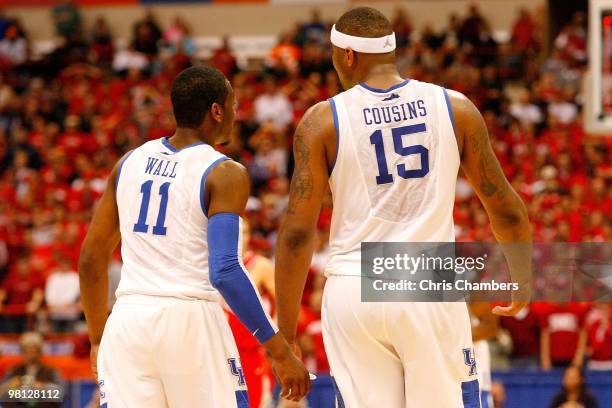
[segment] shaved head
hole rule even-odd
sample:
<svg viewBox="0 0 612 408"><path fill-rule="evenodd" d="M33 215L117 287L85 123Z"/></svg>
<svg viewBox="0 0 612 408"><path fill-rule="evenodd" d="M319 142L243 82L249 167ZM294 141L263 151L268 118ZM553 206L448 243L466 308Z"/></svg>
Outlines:
<svg viewBox="0 0 612 408"><path fill-rule="evenodd" d="M336 23L336 29L342 33L354 36L370 38L376 38L388 35L393 32L391 23L381 12L373 8L367 7L357 7L343 14Z"/></svg>

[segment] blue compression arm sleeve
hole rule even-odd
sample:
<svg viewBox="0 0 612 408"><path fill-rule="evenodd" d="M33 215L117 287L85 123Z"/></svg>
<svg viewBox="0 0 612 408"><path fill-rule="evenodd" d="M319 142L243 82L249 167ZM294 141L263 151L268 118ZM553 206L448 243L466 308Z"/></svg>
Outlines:
<svg viewBox="0 0 612 408"><path fill-rule="evenodd" d="M278 331L269 317L264 311L256 289L247 272L242 265L239 242L241 238L240 229L240 219L238 215L231 213L217 213L209 218L207 236L209 255L209 267L211 283L221 294L229 306L239 319L257 339L260 343L264 343Z"/></svg>

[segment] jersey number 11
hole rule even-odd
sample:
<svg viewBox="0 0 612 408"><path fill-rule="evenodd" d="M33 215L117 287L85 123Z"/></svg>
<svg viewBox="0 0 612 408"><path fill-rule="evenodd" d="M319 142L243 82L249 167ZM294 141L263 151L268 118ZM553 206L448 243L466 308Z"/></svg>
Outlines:
<svg viewBox="0 0 612 408"><path fill-rule="evenodd" d="M148 180L141 185L142 200L140 208L138 220L136 224L135 223L132 231L142 233L148 233L149 226L146 223L153 180ZM159 189L159 195L161 196L161 200L156 223L153 227L152 231L153 235L166 235L167 229L164 225L165 223L168 199L168 193L171 183L169 182L164 182Z"/></svg>

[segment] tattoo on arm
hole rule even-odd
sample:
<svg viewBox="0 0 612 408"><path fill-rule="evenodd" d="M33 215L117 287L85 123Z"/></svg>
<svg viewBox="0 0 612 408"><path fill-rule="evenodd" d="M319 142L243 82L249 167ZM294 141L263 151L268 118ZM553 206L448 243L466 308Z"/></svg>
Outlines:
<svg viewBox="0 0 612 408"><path fill-rule="evenodd" d="M484 194L489 197L493 195L498 192L498 186L493 182L489 176L493 167L491 161L490 157L486 153L482 155L480 164L481 188Z"/></svg>
<svg viewBox="0 0 612 408"><path fill-rule="evenodd" d="M476 134L472 136L472 153L480 156L479 165L480 187L483 194L488 197L496 196L499 199L504 199L510 188L503 172L499 164L491 147L487 130L483 122L483 128L477 130Z"/></svg>
<svg viewBox="0 0 612 408"><path fill-rule="evenodd" d="M310 117L306 117L304 121L295 133L294 149L295 167L291 182L290 191L290 196L287 213L295 213L298 205L302 202L311 198L313 191L313 174L309 164L311 149L304 141L304 137L301 128L308 129L312 128L313 121Z"/></svg>

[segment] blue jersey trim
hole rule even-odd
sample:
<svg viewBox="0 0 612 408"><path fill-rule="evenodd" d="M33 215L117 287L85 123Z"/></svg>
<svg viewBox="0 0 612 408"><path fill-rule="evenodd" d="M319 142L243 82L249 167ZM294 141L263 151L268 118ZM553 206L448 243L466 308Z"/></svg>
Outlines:
<svg viewBox="0 0 612 408"><path fill-rule="evenodd" d="M334 376L331 376L332 384L336 397L337 407L340 408L345 408L345 404Z"/></svg>
<svg viewBox="0 0 612 408"><path fill-rule="evenodd" d="M177 149L169 143L168 137L163 137L161 140L162 144L172 152L177 153L188 148L189 148L201 145L206 143L201 141L195 142L186 146L185 146L181 149Z"/></svg>
<svg viewBox="0 0 612 408"><path fill-rule="evenodd" d="M121 172L122 170L123 165L128 158L133 152L133 150L129 152L125 155L125 156L121 161L118 168L115 183L115 188L117 189Z"/></svg>
<svg viewBox="0 0 612 408"><path fill-rule="evenodd" d="M461 383L462 395L462 399L464 408L481 408L480 400L479 385L478 380L475 380L463 382Z"/></svg>
<svg viewBox="0 0 612 408"><path fill-rule="evenodd" d="M492 408L494 407L490 407L488 402L489 396L489 391L484 391L484 389L481 393L481 408Z"/></svg>
<svg viewBox="0 0 612 408"><path fill-rule="evenodd" d="M246 390L236 390L235 393L237 405L237 408L249 408L249 404L248 393Z"/></svg>
<svg viewBox="0 0 612 408"><path fill-rule="evenodd" d="M338 155L339 147L339 122L337 113L337 109L333 98L328 98L329 101L332 109L334 125L336 133L336 141L337 143L336 154L330 168L330 175L332 173L336 163Z"/></svg>
<svg viewBox="0 0 612 408"><path fill-rule="evenodd" d="M170 144L167 137L163 137L161 140L162 144L167 148L174 153L180 151Z"/></svg>
<svg viewBox="0 0 612 408"><path fill-rule="evenodd" d="M363 82L359 83L360 86L372 92L381 93L387 93L399 88L400 88L406 85L410 82L410 79L406 79L400 83L394 85L386 89L384 89L372 87Z"/></svg>
<svg viewBox="0 0 612 408"><path fill-rule="evenodd" d="M455 131L455 127L454 116L452 109L452 108L448 94L446 88L443 88L444 95L448 111L450 119L453 129L453 131Z"/></svg>
<svg viewBox="0 0 612 408"><path fill-rule="evenodd" d="M208 216L208 209L205 203L205 185L206 179L211 170L223 161L230 159L226 157L221 157L213 162L205 171L202 176L200 188L200 202L202 210L207 218Z"/></svg>

